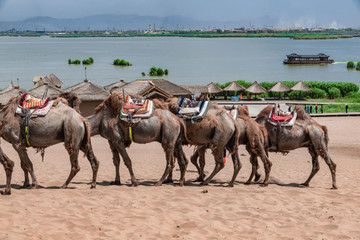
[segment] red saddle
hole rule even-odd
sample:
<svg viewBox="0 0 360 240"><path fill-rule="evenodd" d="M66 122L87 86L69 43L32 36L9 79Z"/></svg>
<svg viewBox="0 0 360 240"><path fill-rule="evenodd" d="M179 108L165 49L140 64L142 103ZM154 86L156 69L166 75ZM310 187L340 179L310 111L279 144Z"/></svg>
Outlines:
<svg viewBox="0 0 360 240"><path fill-rule="evenodd" d="M294 116L294 111L291 112L290 115L282 116L278 116L274 113L276 113L276 108L275 106L272 110L271 117L270 115L270 120L274 122L281 122L279 123L287 122L291 121Z"/></svg>
<svg viewBox="0 0 360 240"><path fill-rule="evenodd" d="M19 106L20 104L21 108L27 108L32 109L36 108L39 109L43 108L47 105L50 100L49 98L47 99L38 99L28 94L23 94L20 101Z"/></svg>

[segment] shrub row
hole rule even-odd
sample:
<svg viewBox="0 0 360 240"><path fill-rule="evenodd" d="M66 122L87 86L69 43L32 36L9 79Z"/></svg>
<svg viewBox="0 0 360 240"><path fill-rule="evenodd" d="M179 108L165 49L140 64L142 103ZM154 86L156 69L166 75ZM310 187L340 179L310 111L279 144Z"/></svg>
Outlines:
<svg viewBox="0 0 360 240"><path fill-rule="evenodd" d="M85 65L93 64L94 63L94 59L91 57L90 57L87 59L82 60L82 64ZM73 60L69 59L68 60L68 64L77 64L77 65L81 64L81 61L78 59Z"/></svg>

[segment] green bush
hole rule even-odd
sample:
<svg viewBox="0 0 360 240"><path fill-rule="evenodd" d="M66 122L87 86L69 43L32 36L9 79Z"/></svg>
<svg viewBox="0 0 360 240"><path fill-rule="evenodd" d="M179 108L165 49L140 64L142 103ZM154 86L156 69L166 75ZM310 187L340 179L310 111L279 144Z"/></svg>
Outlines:
<svg viewBox="0 0 360 240"><path fill-rule="evenodd" d="M163 76L165 72L164 71L162 68L151 67L149 71L149 75L152 76ZM167 70L166 72L168 73L168 71L167 69L164 70Z"/></svg>
<svg viewBox="0 0 360 240"><path fill-rule="evenodd" d="M168 75L169 71L168 73L168 69L165 69L164 72L165 75Z"/></svg>
<svg viewBox="0 0 360 240"><path fill-rule="evenodd" d="M73 61L70 59L68 59L68 64L81 64L81 61L78 59L73 60Z"/></svg>
<svg viewBox="0 0 360 240"><path fill-rule="evenodd" d="M355 63L352 61L348 61L347 64L347 68L351 68L351 69L355 68Z"/></svg>
<svg viewBox="0 0 360 240"><path fill-rule="evenodd" d="M141 76L145 76L146 75L145 72L140 73L143 75Z"/></svg>
<svg viewBox="0 0 360 240"><path fill-rule="evenodd" d="M341 95L341 93L339 89L335 87L331 87L333 88L330 88L328 92L330 100L331 99L339 98Z"/></svg>
<svg viewBox="0 0 360 240"><path fill-rule="evenodd" d="M358 61L356 66L356 70L358 70L359 72L360 68L360 61Z"/></svg>
<svg viewBox="0 0 360 240"><path fill-rule="evenodd" d="M123 59L116 59L113 61L113 65L124 66L131 66L133 65L129 62Z"/></svg>
<svg viewBox="0 0 360 240"><path fill-rule="evenodd" d="M312 89L313 91L311 93L311 97L314 98L326 98L328 95L326 91L318 88L314 88Z"/></svg>

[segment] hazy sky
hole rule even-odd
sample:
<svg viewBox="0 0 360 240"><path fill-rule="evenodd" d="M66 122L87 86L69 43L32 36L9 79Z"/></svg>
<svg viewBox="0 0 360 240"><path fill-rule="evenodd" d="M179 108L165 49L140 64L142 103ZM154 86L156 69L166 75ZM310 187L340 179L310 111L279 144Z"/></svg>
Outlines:
<svg viewBox="0 0 360 240"><path fill-rule="evenodd" d="M250 25L253 20L259 25L267 26L267 19L275 20L275 26L282 27L314 27L318 26L327 27L355 27L360 28L360 0L220 0L107 0L23 0L0 0L0 21L7 21L22 20L30 17L39 16L48 16L56 18L75 18L98 14L134 14L152 16L165 16L176 15L193 18L201 20L232 21L248 21Z"/></svg>

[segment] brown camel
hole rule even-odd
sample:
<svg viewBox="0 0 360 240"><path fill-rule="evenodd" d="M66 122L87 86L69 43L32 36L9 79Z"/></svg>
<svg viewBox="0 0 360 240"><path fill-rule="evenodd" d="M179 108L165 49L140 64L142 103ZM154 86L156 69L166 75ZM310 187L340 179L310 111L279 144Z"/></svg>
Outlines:
<svg viewBox="0 0 360 240"><path fill-rule="evenodd" d="M0 191L0 193L6 195L10 195L11 193L11 179L13 170L14 162L7 157L0 146L0 160L1 164L3 164L5 170L6 176L6 184L5 191Z"/></svg>
<svg viewBox="0 0 360 240"><path fill-rule="evenodd" d="M250 155L250 161L253 167L252 172L246 184L250 184L252 179L254 175L256 175L255 180L257 182L260 176L257 172L258 167L257 162L257 155L263 160L266 176L262 186L268 186L268 180L271 167L271 163L267 156L266 148L267 142L267 132L264 126L262 126L255 122L250 116L247 106L239 106L237 110L238 112L238 116L236 122L238 125L239 132L238 137L238 144L242 144L246 145L246 149ZM204 178L203 170L205 165L205 153L206 147L203 146L197 149L194 153L191 158L191 162L195 165L198 170L200 180ZM199 166L197 160L199 156Z"/></svg>
<svg viewBox="0 0 360 240"><path fill-rule="evenodd" d="M277 126L268 122L268 117L273 106L267 106L258 114L255 120L260 124L265 126L268 132L269 140L268 150L274 152L280 152L287 153L288 151L303 147L307 147L312 158L312 170L310 175L306 181L301 185L308 186L314 175L318 172L320 168L318 160L318 156L320 156L324 159L330 170L332 177L332 189L336 189L336 165L331 158L328 151L328 131L326 126L322 126L309 116L300 106L296 106L294 110L297 112L297 118L293 126Z"/></svg>
<svg viewBox="0 0 360 240"><path fill-rule="evenodd" d="M186 134L185 136L188 144L194 145L201 149L211 148L216 164L214 170L207 179L203 181L204 172L203 166L195 164L199 172L199 176L198 180L202 181L202 185L207 185L212 179L224 166L223 156L225 149L228 149L231 154L234 165L234 172L231 181L229 182L229 186L233 187L237 175L240 170L241 166L237 150L237 143L239 131L238 126L236 123L226 111L218 106L215 102L211 102L210 108L204 118L199 121L185 121L186 125ZM171 112L176 113L179 105L177 98L170 98L166 101ZM170 174L169 178L171 178Z"/></svg>
<svg viewBox="0 0 360 240"><path fill-rule="evenodd" d="M96 179L99 163L94 155L91 144L90 137L90 123L73 109L67 105L66 99L58 98L54 103L47 115L38 117L30 118L29 123L29 146L36 148L42 149L64 141L65 147L69 154L72 168L66 181L61 188L66 188L75 175L80 169L78 162L78 158L79 150L82 150L86 155L91 165L93 173L91 188L96 188ZM38 186L32 163L28 156L26 149L28 146L25 140L25 131L22 117L15 113L18 104L21 98L20 95L11 98L5 106L0 111L0 130L1 136L12 145L19 155L21 161L21 165L25 176L24 187L30 187L28 173L30 173L32 178L32 186L37 188Z"/></svg>
<svg viewBox="0 0 360 240"><path fill-rule="evenodd" d="M179 184L183 186L185 179L186 163L182 149L181 139L182 133L185 128L184 124L173 114L158 100L154 99L155 107L153 115L149 118L143 119L138 123L131 126L131 134L130 136L129 124L119 118L119 114L124 104L124 97L122 93L118 92L112 94L97 107L94 114L87 118L91 124L91 135L95 135L99 134L108 140L113 154L113 161L115 166L116 176L113 184L120 184L120 176L119 169L120 159L118 153L121 155L130 173L132 186L137 186L138 183L133 172L131 160L125 148L130 146L131 142L139 143L143 144L156 141L162 144L166 157L166 168L163 175L155 185L160 186L172 170L174 166L174 153L180 160L179 162L181 173Z"/></svg>
<svg viewBox="0 0 360 240"><path fill-rule="evenodd" d="M246 184L250 184L253 178L257 173L258 166L257 157L259 157L263 162L264 167L265 171L265 178L262 186L267 186L268 184L269 176L272 164L267 155L266 149L268 136L266 128L264 126L260 125L254 120L250 116L247 106L238 106L238 119L239 123L245 126L245 137L241 137L239 140L239 144L246 144L246 148L250 156L250 161L252 165L252 171L250 176L246 183ZM255 179L256 180L261 176L257 175Z"/></svg>

